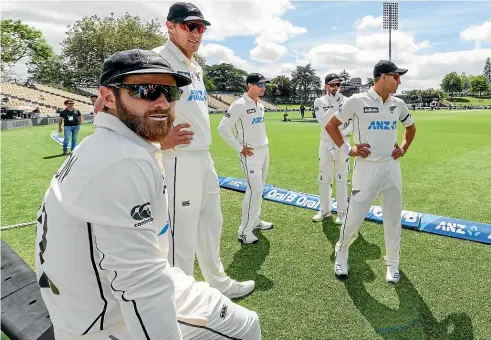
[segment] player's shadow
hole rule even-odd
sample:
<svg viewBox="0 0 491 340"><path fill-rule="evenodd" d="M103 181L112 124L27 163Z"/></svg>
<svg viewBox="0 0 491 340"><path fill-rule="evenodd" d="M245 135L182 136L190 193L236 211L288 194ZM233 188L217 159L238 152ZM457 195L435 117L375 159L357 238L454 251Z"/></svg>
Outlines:
<svg viewBox="0 0 491 340"><path fill-rule="evenodd" d="M382 250L378 246L368 243L361 234L350 248L349 263L349 278L342 280L355 306L371 325L378 335L387 340L417 340L421 339L442 340L459 340L474 339L472 321L466 313L452 313L439 323L417 290L401 269L401 279L395 286L385 283L385 269L383 277L376 277L367 260L382 259ZM364 283L378 280L387 285L388 293L395 291L399 303L397 308L392 308L380 302L369 293ZM323 224L323 231L332 245L331 263L334 264L334 248L339 236L339 227L326 220Z"/></svg>
<svg viewBox="0 0 491 340"><path fill-rule="evenodd" d="M253 232L258 237L259 241L257 244L242 244L241 249L234 254L233 260L226 270L227 274L234 279L239 281L246 280L254 280L256 284L256 290L265 291L269 290L274 286L274 282L262 274L258 273L261 267L269 253L270 249L270 241L264 236L260 230Z"/></svg>
<svg viewBox="0 0 491 340"><path fill-rule="evenodd" d="M42 158L45 159L51 159L60 157L64 157L64 156L66 157L70 154L65 154L61 153L59 154L50 156L46 156Z"/></svg>

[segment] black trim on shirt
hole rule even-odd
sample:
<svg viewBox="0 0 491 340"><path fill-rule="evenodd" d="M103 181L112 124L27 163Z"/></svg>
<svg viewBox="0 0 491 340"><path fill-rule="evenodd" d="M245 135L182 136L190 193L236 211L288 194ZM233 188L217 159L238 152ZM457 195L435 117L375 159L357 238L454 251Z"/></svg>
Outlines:
<svg viewBox="0 0 491 340"><path fill-rule="evenodd" d="M401 119L401 123L403 123L405 121L411 116L409 112L406 117L402 120Z"/></svg>

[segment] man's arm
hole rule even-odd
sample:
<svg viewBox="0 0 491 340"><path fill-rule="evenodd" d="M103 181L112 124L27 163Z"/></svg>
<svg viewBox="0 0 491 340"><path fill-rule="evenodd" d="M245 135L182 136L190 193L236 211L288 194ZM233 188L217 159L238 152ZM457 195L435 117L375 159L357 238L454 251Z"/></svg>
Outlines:
<svg viewBox="0 0 491 340"><path fill-rule="evenodd" d="M95 175L73 199L73 203L67 208L77 217L87 222L88 231L94 240L94 251L98 253L100 258L96 263L102 279L110 283L112 294L119 302L122 313L132 339L157 339L164 340L183 339L177 321L174 285L165 253L160 248L158 236L165 223L157 219L159 209L157 197L161 192L163 183L160 174L151 160L133 159L126 159L115 163ZM68 183L66 178L62 185Z"/></svg>
<svg viewBox="0 0 491 340"><path fill-rule="evenodd" d="M243 151L244 147L241 143L239 143L234 135L233 135L231 130L239 118L243 116L246 109L243 105L237 104L232 104L224 115L217 129L218 133L225 142L237 152L239 153Z"/></svg>
<svg viewBox="0 0 491 340"><path fill-rule="evenodd" d="M80 125L84 124L84 121L83 116L79 110L78 112Z"/></svg>
<svg viewBox="0 0 491 340"><path fill-rule="evenodd" d="M404 103L400 103L400 115L399 119L405 128L405 130L401 146L396 145L391 156L395 159L397 159L405 155L409 148L415 136L416 131L416 127L413 119L410 113L406 104Z"/></svg>
<svg viewBox="0 0 491 340"><path fill-rule="evenodd" d="M352 96L341 106L339 108L335 114L331 116L326 126L326 130L337 147L341 149L345 153L352 157L359 156L365 158L370 154L369 150L370 146L367 144L359 144L352 147L346 142L344 140L341 132L338 127L353 117L356 111L356 97Z"/></svg>
<svg viewBox="0 0 491 340"><path fill-rule="evenodd" d="M58 120L58 130L60 134L62 131L62 124L64 119L61 113L60 116Z"/></svg>
<svg viewBox="0 0 491 340"><path fill-rule="evenodd" d="M182 123L172 128L170 132L165 139L160 142L160 149L165 150L172 149L179 145L183 145L190 144L193 139L194 132L189 130L181 130L192 127L187 123Z"/></svg>

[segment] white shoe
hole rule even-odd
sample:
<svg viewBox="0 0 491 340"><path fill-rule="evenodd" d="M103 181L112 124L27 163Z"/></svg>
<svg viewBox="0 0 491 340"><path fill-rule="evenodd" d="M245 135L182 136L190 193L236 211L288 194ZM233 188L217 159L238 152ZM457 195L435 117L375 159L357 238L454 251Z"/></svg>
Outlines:
<svg viewBox="0 0 491 340"><path fill-rule="evenodd" d="M313 221L316 222L317 222L321 221L330 216L331 216L331 214L330 212L326 213L323 213L320 211L319 210L313 218Z"/></svg>
<svg viewBox="0 0 491 340"><path fill-rule="evenodd" d="M340 212L340 214L339 212L336 218L335 223L341 225L343 224L346 218L346 215L345 214Z"/></svg>
<svg viewBox="0 0 491 340"><path fill-rule="evenodd" d="M274 224L270 222L266 222L261 220L257 226L253 228L256 229L265 230L269 230L273 228Z"/></svg>
<svg viewBox="0 0 491 340"><path fill-rule="evenodd" d="M224 295L230 299L234 299L243 297L247 295L253 291L255 287L255 282L252 280L241 282L239 282L235 280L233 280L233 284L232 285L226 292L222 293Z"/></svg>
<svg viewBox="0 0 491 340"><path fill-rule="evenodd" d="M238 239L241 243L252 244L256 243L260 240L251 232L253 231L248 232L244 231L244 232L238 234Z"/></svg>
<svg viewBox="0 0 491 340"><path fill-rule="evenodd" d="M400 279L400 275L398 267L390 265L387 265L386 280L389 283L393 283L393 284L397 283Z"/></svg>
<svg viewBox="0 0 491 340"><path fill-rule="evenodd" d="M336 251L336 256L334 268L335 273L336 277L340 278L344 278L348 276L348 253L346 252L340 252Z"/></svg>

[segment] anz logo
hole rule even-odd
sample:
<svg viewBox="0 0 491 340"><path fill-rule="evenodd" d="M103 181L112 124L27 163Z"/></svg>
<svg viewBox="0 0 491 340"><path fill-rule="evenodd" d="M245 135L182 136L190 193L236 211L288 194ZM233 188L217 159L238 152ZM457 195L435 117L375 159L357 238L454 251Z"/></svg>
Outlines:
<svg viewBox="0 0 491 340"><path fill-rule="evenodd" d="M191 89L190 94L187 100L190 101L207 101L207 95L206 90L192 90Z"/></svg>
<svg viewBox="0 0 491 340"><path fill-rule="evenodd" d="M371 121L368 127L368 130L396 130L396 126L397 122L395 121L389 122L391 121Z"/></svg>
<svg viewBox="0 0 491 340"><path fill-rule="evenodd" d="M264 117L254 117L252 120L252 124L259 124L264 122Z"/></svg>

